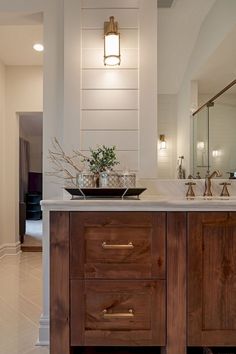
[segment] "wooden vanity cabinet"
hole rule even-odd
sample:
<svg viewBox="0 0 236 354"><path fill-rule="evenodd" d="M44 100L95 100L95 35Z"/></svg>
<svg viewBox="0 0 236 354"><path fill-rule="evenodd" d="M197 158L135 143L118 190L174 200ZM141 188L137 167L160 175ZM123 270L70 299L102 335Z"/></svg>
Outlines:
<svg viewBox="0 0 236 354"><path fill-rule="evenodd" d="M50 298L51 310L51 354L70 354L73 347L82 346L165 346L166 340L166 213L162 212L50 212L50 219L51 231L50 254L51 294Z"/></svg>
<svg viewBox="0 0 236 354"><path fill-rule="evenodd" d="M71 346L92 345L115 345L119 346L126 345L136 346L141 345L165 345L165 218L165 213L141 212L70 212L70 258L71 300L70 304L71 312Z"/></svg>
<svg viewBox="0 0 236 354"><path fill-rule="evenodd" d="M82 346L161 346L165 354L187 354L187 346L207 347L236 346L236 212L224 212L77 212L51 211L50 219L50 354L71 354L73 347Z"/></svg>
<svg viewBox="0 0 236 354"><path fill-rule="evenodd" d="M88 279L165 279L165 232L165 213L144 212L70 212L70 274L71 278Z"/></svg>
<svg viewBox="0 0 236 354"><path fill-rule="evenodd" d="M71 280L71 346L159 346L165 344L165 285L163 281L139 280Z"/></svg>
<svg viewBox="0 0 236 354"><path fill-rule="evenodd" d="M188 295L188 346L236 346L236 213L222 212L192 212L188 214L188 247L187 251Z"/></svg>

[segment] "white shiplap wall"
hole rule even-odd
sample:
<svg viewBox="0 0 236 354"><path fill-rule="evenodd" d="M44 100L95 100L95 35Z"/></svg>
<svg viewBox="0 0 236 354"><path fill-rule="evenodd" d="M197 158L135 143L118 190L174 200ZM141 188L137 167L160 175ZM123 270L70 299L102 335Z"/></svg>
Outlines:
<svg viewBox="0 0 236 354"><path fill-rule="evenodd" d="M139 85L138 60L139 56L138 49L138 34L139 10L138 1L130 0L121 1L99 0L82 0L82 84L81 97L82 105L81 120L80 124L81 128L81 150L86 151L91 147L102 144L110 146L116 144L118 157L121 161L119 168L127 168L138 170L139 166L139 97L138 93ZM121 36L121 64L119 67L109 68L104 66L103 61L103 31L104 21L109 21L109 16L114 16L119 24L119 29Z"/></svg>
<svg viewBox="0 0 236 354"><path fill-rule="evenodd" d="M140 177L156 177L157 171L157 80L157 0L81 0L82 5L81 12L81 72L81 103L80 126L80 149L86 153L90 148L100 144L109 145L116 145L120 162L119 169L129 169L137 171ZM105 67L103 63L103 33L104 21L108 21L110 16L114 16L119 25L119 31L121 35L121 65L113 68Z"/></svg>

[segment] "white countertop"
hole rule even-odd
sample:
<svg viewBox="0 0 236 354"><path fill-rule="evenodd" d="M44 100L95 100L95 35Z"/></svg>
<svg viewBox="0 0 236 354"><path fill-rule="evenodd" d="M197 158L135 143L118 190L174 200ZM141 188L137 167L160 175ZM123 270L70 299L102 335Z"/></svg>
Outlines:
<svg viewBox="0 0 236 354"><path fill-rule="evenodd" d="M230 197L196 197L193 199L187 199L184 197L175 196L171 197L169 196L147 195L139 200L133 199L93 199L83 200L79 199L69 200L68 199L62 200L43 200L41 203L43 211L63 211L61 210L68 211L236 211L236 196Z"/></svg>
<svg viewBox="0 0 236 354"><path fill-rule="evenodd" d="M150 179L140 179L138 182L138 186L148 188L145 192L140 195L140 200L132 199L89 199L85 200L81 199L74 200L70 200L71 196L70 194L64 191L63 196L60 200L56 199L50 200L43 200L41 204L43 211L58 210L73 211L159 211L236 211L236 180L212 179L212 189L213 197L203 197L205 180L191 180L197 185L194 185L194 191L197 196L196 198L187 200L185 196L187 188L186 184L189 180L184 180L174 179L170 180ZM219 183L226 182L224 181L232 183L228 187L231 197L219 197L223 186Z"/></svg>

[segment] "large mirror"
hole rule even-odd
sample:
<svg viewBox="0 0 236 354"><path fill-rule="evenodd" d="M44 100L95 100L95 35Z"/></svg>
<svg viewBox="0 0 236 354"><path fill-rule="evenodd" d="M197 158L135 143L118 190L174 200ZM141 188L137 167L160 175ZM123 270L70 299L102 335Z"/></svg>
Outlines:
<svg viewBox="0 0 236 354"><path fill-rule="evenodd" d="M236 80L234 80L199 108L193 115L193 172L194 176L200 176L203 178L209 171L220 170L223 178L236 178Z"/></svg>

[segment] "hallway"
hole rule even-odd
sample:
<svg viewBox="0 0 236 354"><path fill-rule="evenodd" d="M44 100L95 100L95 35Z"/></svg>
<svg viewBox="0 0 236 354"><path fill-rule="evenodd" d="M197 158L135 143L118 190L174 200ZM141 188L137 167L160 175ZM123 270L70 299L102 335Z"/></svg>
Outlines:
<svg viewBox="0 0 236 354"><path fill-rule="evenodd" d="M28 253L21 253L15 256L7 256L0 259L0 336L0 354L49 354L48 348L42 347L35 347L38 335L39 318L41 313L42 273L42 253Z"/></svg>
<svg viewBox="0 0 236 354"><path fill-rule="evenodd" d="M26 220L26 230L24 238L24 241L21 246L21 250L25 252L42 252L42 219L40 220Z"/></svg>

